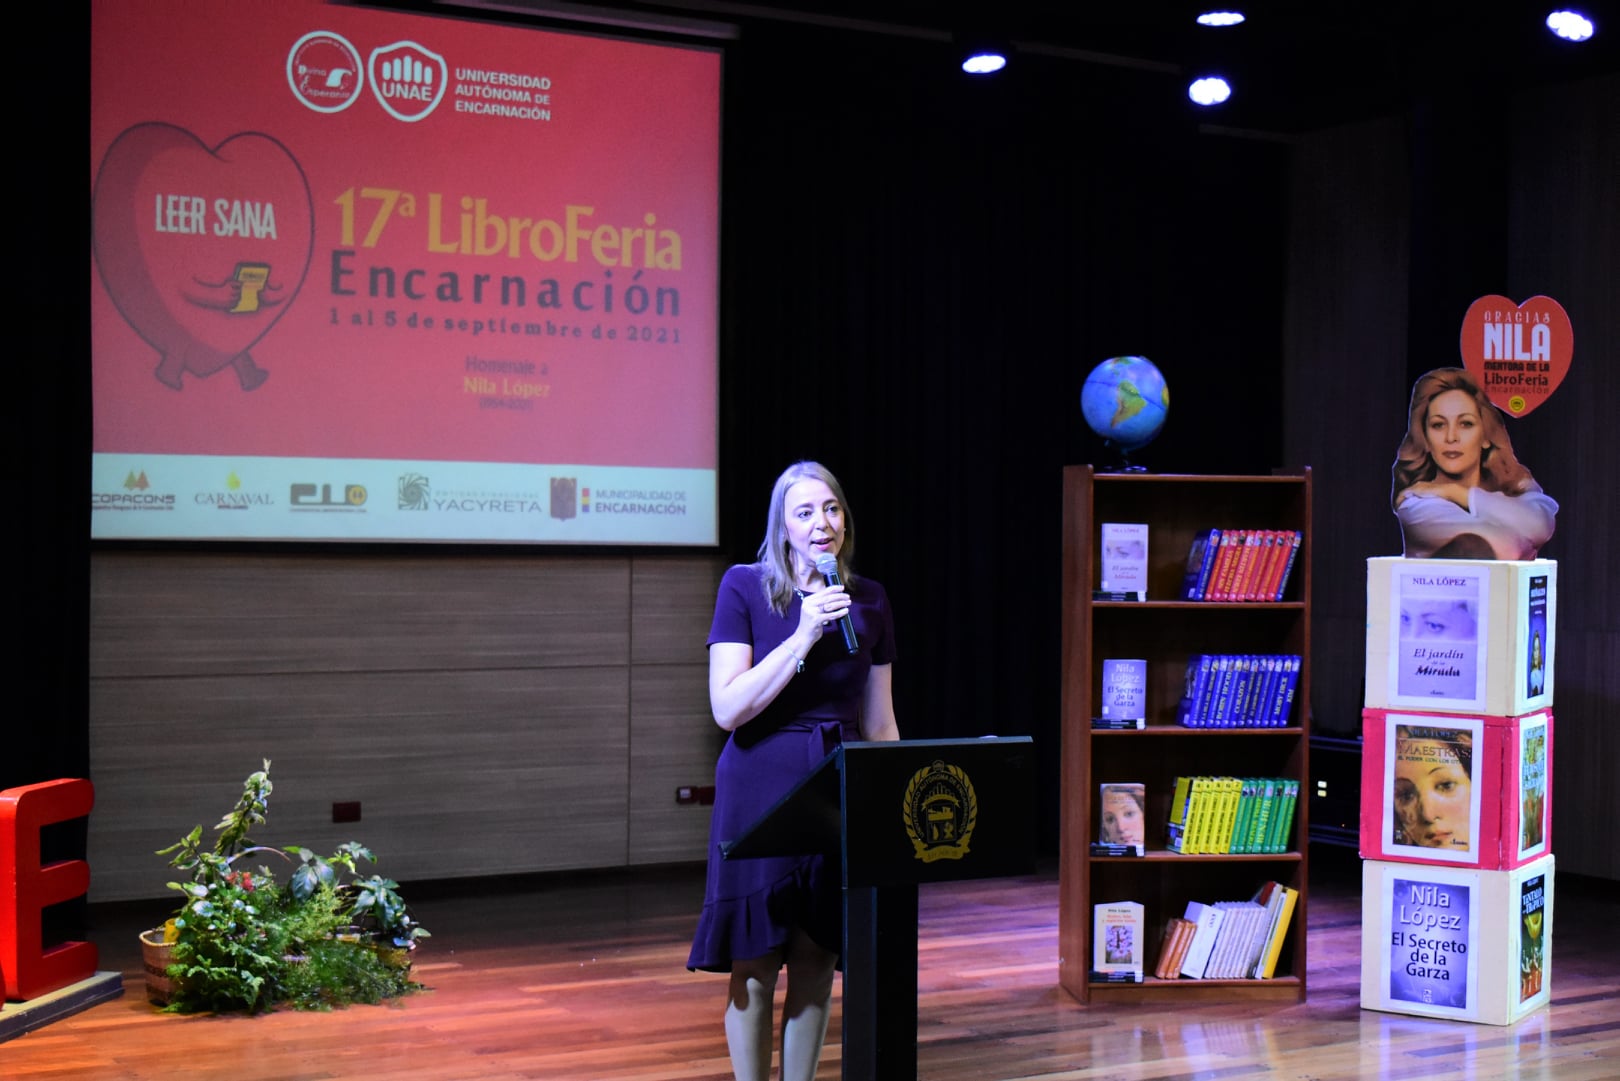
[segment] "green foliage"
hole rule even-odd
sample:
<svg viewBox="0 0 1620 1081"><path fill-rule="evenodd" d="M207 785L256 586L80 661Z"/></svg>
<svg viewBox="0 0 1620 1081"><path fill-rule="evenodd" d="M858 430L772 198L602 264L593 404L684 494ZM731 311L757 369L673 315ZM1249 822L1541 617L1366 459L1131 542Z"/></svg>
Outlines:
<svg viewBox="0 0 1620 1081"><path fill-rule="evenodd" d="M410 979L408 969L389 965L377 951L366 943L327 939L313 943L305 953L286 966L283 987L286 1001L297 1009L326 1009L351 1003L375 1004L418 988Z"/></svg>
<svg viewBox="0 0 1620 1081"><path fill-rule="evenodd" d="M279 946L283 936L273 932L279 902L273 885L258 883L250 873L233 874L210 886L195 883L181 888L190 898L175 919L178 934L169 973L177 989L170 1007L190 1011L264 1010L274 1003L284 961Z"/></svg>
<svg viewBox="0 0 1620 1081"><path fill-rule="evenodd" d="M355 918L355 925L380 941L402 949L413 949L417 940L432 936L415 921L397 890L398 883L373 874L368 878L349 883L345 888L351 898L350 910Z"/></svg>
<svg viewBox="0 0 1620 1081"><path fill-rule="evenodd" d="M393 881L376 875L360 879L357 863L376 859L366 847L350 841L325 858L297 845L279 848L253 844L248 831L264 824L271 787L266 759L264 769L249 776L237 804L215 828L219 835L212 849L204 848L200 825L174 845L160 851L187 880L167 883L185 899L173 920L170 1011L262 1011L284 1003L299 1008L324 1009L356 1002L375 1003L420 987L409 980L409 967L388 964L376 947L411 949L427 932L413 920ZM285 886L277 882L269 865L236 867L248 857L273 856L294 865Z"/></svg>

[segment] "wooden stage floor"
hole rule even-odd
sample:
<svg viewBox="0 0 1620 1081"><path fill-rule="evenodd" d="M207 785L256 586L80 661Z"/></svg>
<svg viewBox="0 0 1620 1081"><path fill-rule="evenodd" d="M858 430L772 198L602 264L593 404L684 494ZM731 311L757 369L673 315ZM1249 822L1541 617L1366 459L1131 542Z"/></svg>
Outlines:
<svg viewBox="0 0 1620 1081"><path fill-rule="evenodd" d="M101 967L125 973L125 995L0 1045L0 1078L90 1081L464 1081L725 1081L731 1077L720 1023L725 978L684 970L688 939L702 895L702 868L680 867L621 874L551 876L510 883L438 884L418 889L415 908L435 936L419 951L416 973L431 989L388 1005L321 1014L285 1012L260 1018L162 1015L146 1001L135 934L168 913L170 905L91 906L92 938L102 950ZM924 1081L1413 1078L1614 1079L1620 1074L1620 895L1614 884L1559 875L1554 922L1551 1006L1507 1028L1428 1020L1359 1010L1359 880L1354 852L1317 846L1312 853L1309 997L1300 1005L1188 1002L1169 1006L1079 1005L1057 987L1056 874L924 887L920 900L918 1077ZM819 1079L838 1079L840 1021L836 1003Z"/></svg>

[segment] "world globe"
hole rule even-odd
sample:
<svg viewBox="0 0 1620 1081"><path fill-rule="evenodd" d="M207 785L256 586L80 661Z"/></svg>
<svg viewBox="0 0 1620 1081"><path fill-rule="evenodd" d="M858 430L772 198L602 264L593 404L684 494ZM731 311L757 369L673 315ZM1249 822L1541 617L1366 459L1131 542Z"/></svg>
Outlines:
<svg viewBox="0 0 1620 1081"><path fill-rule="evenodd" d="M1163 375L1147 358L1140 356L1123 356L1109 359L1098 365L1087 377L1081 391L1081 406L1085 421L1096 434L1124 455L1138 450L1153 440L1163 428L1169 407L1169 391Z"/></svg>

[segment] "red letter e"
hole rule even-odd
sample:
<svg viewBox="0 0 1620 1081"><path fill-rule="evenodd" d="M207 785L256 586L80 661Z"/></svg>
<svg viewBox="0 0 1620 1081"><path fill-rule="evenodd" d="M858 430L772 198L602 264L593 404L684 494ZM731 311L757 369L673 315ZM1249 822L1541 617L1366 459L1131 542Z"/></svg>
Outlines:
<svg viewBox="0 0 1620 1081"><path fill-rule="evenodd" d="M61 943L46 951L43 942L42 912L45 907L84 895L89 887L89 865L83 860L60 861L41 868L40 828L88 815L95 799L92 782L81 779L64 779L0 791L0 979L6 999L28 1000L95 975L98 956L95 944L84 942Z"/></svg>

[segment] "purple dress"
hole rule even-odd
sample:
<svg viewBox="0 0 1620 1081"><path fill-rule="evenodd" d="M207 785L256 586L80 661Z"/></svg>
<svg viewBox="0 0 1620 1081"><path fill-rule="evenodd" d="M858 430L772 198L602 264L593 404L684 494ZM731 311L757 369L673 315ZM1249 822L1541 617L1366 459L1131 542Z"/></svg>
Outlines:
<svg viewBox="0 0 1620 1081"><path fill-rule="evenodd" d="M771 704L729 736L716 767L716 798L711 819L706 894L687 968L729 973L733 959L749 960L786 946L792 927L801 926L822 948L838 954L842 947L842 894L837 864L820 855L723 860L718 845L735 839L843 740L860 740L859 715L870 667L892 663L894 652L892 619L885 590L870 578L856 578L851 589L851 615L860 649L848 655L837 627L829 627L805 660L804 671L794 676ZM751 644L755 663L791 636L799 622L801 600L796 596L783 616L772 611L765 595L759 565L732 566L721 580L708 644L731 642Z"/></svg>

